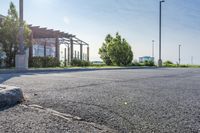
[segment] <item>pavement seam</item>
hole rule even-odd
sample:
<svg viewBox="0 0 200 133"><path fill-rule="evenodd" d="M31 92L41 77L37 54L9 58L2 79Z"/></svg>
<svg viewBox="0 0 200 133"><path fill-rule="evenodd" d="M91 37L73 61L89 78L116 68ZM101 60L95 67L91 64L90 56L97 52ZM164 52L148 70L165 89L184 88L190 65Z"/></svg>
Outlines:
<svg viewBox="0 0 200 133"><path fill-rule="evenodd" d="M119 113L109 109L109 108L98 105L85 103L81 102L69 101L68 99L68 101L73 103L82 104L90 106L94 106L100 108L109 112L112 114L114 114L119 117L128 122L132 127L132 129L135 129L135 125L127 118L119 114Z"/></svg>
<svg viewBox="0 0 200 133"><path fill-rule="evenodd" d="M45 112L50 114L54 116L56 116L65 120L70 121L79 121L83 123L88 124L97 129L102 131L102 133L116 133L118 132L114 130L107 127L103 125L99 125L95 123L84 121L83 120L83 119L77 116L73 116L69 114L62 113L52 109L41 107L43 106L32 104L34 105L29 105L21 104L22 107L34 109L45 111Z"/></svg>

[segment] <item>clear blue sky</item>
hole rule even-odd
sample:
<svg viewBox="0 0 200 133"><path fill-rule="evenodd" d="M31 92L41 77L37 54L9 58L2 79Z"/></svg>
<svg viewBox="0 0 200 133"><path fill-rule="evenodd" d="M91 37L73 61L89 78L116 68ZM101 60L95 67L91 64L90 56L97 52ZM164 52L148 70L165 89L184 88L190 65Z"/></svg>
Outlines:
<svg viewBox="0 0 200 133"><path fill-rule="evenodd" d="M155 46L156 44L155 53L157 59L158 57L158 30L159 0L24 0L25 20L30 24L56 29L71 33L76 35L83 40L90 43L90 55L91 60L100 60L98 53L98 48L101 46L106 34L110 33L114 35L117 31L125 38L126 38L132 47L135 59L141 56L147 55L151 55L152 40L156 41ZM163 41L162 54L163 60L171 59L174 63L178 61L178 45L181 44L182 46L181 50L182 54L182 63L191 64L191 56L194 56L194 64L200 64L200 7L199 9L200 0L167 0L163 5ZM7 13L8 7L11 0L0 0L0 14L6 15ZM18 0L12 0L15 4L18 9Z"/></svg>

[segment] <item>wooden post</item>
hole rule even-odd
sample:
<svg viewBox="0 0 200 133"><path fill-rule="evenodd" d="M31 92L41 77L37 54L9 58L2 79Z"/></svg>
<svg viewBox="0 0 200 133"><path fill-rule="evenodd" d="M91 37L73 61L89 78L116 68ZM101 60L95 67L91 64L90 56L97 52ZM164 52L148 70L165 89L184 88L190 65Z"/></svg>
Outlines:
<svg viewBox="0 0 200 133"><path fill-rule="evenodd" d="M83 60L83 45L81 41L80 48L80 60Z"/></svg>
<svg viewBox="0 0 200 133"><path fill-rule="evenodd" d="M60 59L60 47L58 37L57 37L55 42L55 46L56 50L55 52L55 56L59 61Z"/></svg>
<svg viewBox="0 0 200 133"><path fill-rule="evenodd" d="M70 38L70 42L71 54L71 62L73 59L73 50L74 52L73 47L73 38Z"/></svg>
<svg viewBox="0 0 200 133"><path fill-rule="evenodd" d="M29 48L29 61L32 59L33 55L33 31L30 36L31 46Z"/></svg>
<svg viewBox="0 0 200 133"><path fill-rule="evenodd" d="M45 39L44 50L44 57L46 57L46 41ZM45 58L44 63L45 67L47 67L47 58Z"/></svg>
<svg viewBox="0 0 200 133"><path fill-rule="evenodd" d="M64 54L64 65L66 68L67 61L66 57L66 53L67 51L65 47Z"/></svg>
<svg viewBox="0 0 200 133"><path fill-rule="evenodd" d="M89 63L89 45L87 48L87 60Z"/></svg>
<svg viewBox="0 0 200 133"><path fill-rule="evenodd" d="M47 42L45 40L44 49L44 57L46 57L46 44Z"/></svg>
<svg viewBox="0 0 200 133"><path fill-rule="evenodd" d="M68 65L70 65L70 52L69 43L68 46Z"/></svg>

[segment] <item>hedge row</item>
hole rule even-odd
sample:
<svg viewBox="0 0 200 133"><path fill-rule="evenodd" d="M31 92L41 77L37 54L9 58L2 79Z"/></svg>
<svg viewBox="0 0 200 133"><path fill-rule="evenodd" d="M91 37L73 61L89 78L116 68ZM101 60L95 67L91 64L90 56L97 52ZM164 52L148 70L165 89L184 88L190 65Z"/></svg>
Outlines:
<svg viewBox="0 0 200 133"><path fill-rule="evenodd" d="M78 66L79 67L90 66L90 62L82 60L84 61L81 60L75 59L74 59L71 61L71 66Z"/></svg>
<svg viewBox="0 0 200 133"><path fill-rule="evenodd" d="M60 65L60 64L59 60L55 57L32 57L29 61L29 67L41 68L48 67L59 67Z"/></svg>

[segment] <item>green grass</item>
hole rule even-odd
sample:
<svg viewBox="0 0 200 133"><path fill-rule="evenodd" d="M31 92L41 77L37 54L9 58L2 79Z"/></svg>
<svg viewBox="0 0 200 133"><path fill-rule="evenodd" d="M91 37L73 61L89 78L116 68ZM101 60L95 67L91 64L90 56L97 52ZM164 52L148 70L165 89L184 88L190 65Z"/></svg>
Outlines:
<svg viewBox="0 0 200 133"><path fill-rule="evenodd" d="M83 67L69 66L63 67L65 66L59 67L55 67L39 68L35 68L33 67L28 69L31 70L40 70L55 69L74 69L89 68L117 68L132 67L145 67L145 65L138 65L122 66L108 66L104 64L99 64L101 65L92 65ZM200 68L200 65L187 65L181 64L183 65L178 66L175 64L169 64L167 65L163 65L164 67L175 68ZM0 72L2 71L11 70L11 71L16 69L14 68L2 68L1 70L0 68Z"/></svg>
<svg viewBox="0 0 200 133"><path fill-rule="evenodd" d="M200 65L195 65L183 64L179 65L173 64L167 64L169 65L164 65L164 67L168 67L177 68L200 68Z"/></svg>

